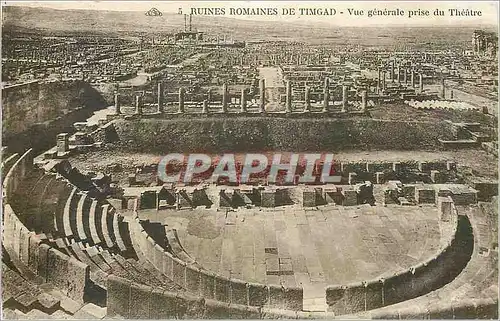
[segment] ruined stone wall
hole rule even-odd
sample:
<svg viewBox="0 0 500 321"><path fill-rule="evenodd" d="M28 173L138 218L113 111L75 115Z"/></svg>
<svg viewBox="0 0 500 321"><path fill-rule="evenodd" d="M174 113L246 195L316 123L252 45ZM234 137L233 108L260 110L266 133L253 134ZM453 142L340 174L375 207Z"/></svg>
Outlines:
<svg viewBox="0 0 500 321"><path fill-rule="evenodd" d="M52 283L55 286L65 295L79 302L83 302L85 287L89 279L89 267L76 259L68 256L53 248L46 244L42 244L40 238L33 232L32 232L21 222L9 203L9 200L17 188L22 188L21 183L25 177L33 168L32 150L29 150L19 158L9 171L3 182L3 222L2 244L10 256L15 261L21 262L28 267L28 269L43 279L44 282ZM68 280L68 275L72 276Z"/></svg>
<svg viewBox="0 0 500 321"><path fill-rule="evenodd" d="M409 269L395 273L391 276L354 284L329 286L326 290L326 299L328 310L338 315L357 313L390 305L412 299L435 290L452 281L463 269L471 258L473 248L472 230L468 217L454 214L452 220L454 228L450 234L450 238L435 256Z"/></svg>
<svg viewBox="0 0 500 321"><path fill-rule="evenodd" d="M451 139L452 135L447 124L443 122L418 122L386 121L362 118L342 119L298 119L271 117L243 117L217 118L211 117L186 119L181 118L166 120L153 119L123 120L116 120L115 126L122 148L130 151L164 153L169 152L203 152L294 151L337 151L349 149L394 149L401 150L424 149L438 149L438 138Z"/></svg>
<svg viewBox="0 0 500 321"><path fill-rule="evenodd" d="M15 151L23 151L28 148L33 147L38 148L41 144L46 149L56 143L54 138L57 133L71 128L74 122L81 121L91 116L93 111L106 106L106 102L101 95L87 83L82 81L63 81L41 82L35 81L28 83L7 87L2 90L2 126L3 144Z"/></svg>

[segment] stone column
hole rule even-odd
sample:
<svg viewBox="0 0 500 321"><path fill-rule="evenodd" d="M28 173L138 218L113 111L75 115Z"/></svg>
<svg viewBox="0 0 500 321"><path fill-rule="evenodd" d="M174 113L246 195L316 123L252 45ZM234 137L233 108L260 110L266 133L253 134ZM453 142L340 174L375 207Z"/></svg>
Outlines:
<svg viewBox="0 0 500 321"><path fill-rule="evenodd" d="M261 113L265 112L265 99L266 101L265 92L265 79L260 79L259 84L260 101L259 102L259 110Z"/></svg>
<svg viewBox="0 0 500 321"><path fill-rule="evenodd" d="M363 90L361 93L361 110L364 112L366 110L367 106L367 98L368 100L367 94L367 90Z"/></svg>
<svg viewBox="0 0 500 321"><path fill-rule="evenodd" d="M240 100L241 108L241 113L246 113L247 109L246 108L247 101L246 94L246 89L244 88L242 89L241 90L241 96Z"/></svg>
<svg viewBox="0 0 500 321"><path fill-rule="evenodd" d="M347 111L348 95L348 87L345 85L343 85L342 88L342 112L346 112Z"/></svg>
<svg viewBox="0 0 500 321"><path fill-rule="evenodd" d="M223 90L222 97L222 111L223 113L227 113L228 103L228 91L227 84L224 83L223 85L222 92Z"/></svg>
<svg viewBox="0 0 500 321"><path fill-rule="evenodd" d="M444 77L442 78L441 79L441 98L444 99L446 98L445 95L446 94L445 89L445 81Z"/></svg>
<svg viewBox="0 0 500 321"><path fill-rule="evenodd" d="M57 152L60 153L64 153L69 151L69 134L67 133L61 133L57 135Z"/></svg>
<svg viewBox="0 0 500 321"><path fill-rule="evenodd" d="M182 87L179 88L179 92L178 111L180 113L184 113L185 93L185 89Z"/></svg>
<svg viewBox="0 0 500 321"><path fill-rule="evenodd" d="M158 113L163 113L163 87L161 83L158 83L157 87L158 93L157 99L158 101Z"/></svg>
<svg viewBox="0 0 500 321"><path fill-rule="evenodd" d="M115 91L114 96L114 101L116 113L117 115L121 114L121 110L120 99L119 93Z"/></svg>
<svg viewBox="0 0 500 321"><path fill-rule="evenodd" d="M310 87L306 85L305 90L304 98L305 102L304 112L309 112L310 110L311 105L310 100Z"/></svg>
<svg viewBox="0 0 500 321"><path fill-rule="evenodd" d="M211 102L212 97L212 93L211 89L208 89L207 94L207 101L210 102Z"/></svg>
<svg viewBox="0 0 500 321"><path fill-rule="evenodd" d="M419 74L419 89L421 93L422 93L424 89L423 80L423 76L420 72Z"/></svg>
<svg viewBox="0 0 500 321"><path fill-rule="evenodd" d="M386 90L386 72L384 69L382 76L383 76L382 79L382 90Z"/></svg>
<svg viewBox="0 0 500 321"><path fill-rule="evenodd" d="M202 111L203 114L207 114L208 112L208 102L205 98L205 100L203 100Z"/></svg>
<svg viewBox="0 0 500 321"><path fill-rule="evenodd" d="M139 115L143 114L142 113L142 97L139 95L138 95L134 98L136 98L135 103L135 113Z"/></svg>
<svg viewBox="0 0 500 321"><path fill-rule="evenodd" d="M413 69L411 72L411 87L414 88L415 86L415 72Z"/></svg>
<svg viewBox="0 0 500 321"><path fill-rule="evenodd" d="M390 72L390 76L391 82L394 82L394 61L391 61Z"/></svg>
<svg viewBox="0 0 500 321"><path fill-rule="evenodd" d="M285 102L286 112L289 113L293 110L291 110L292 106L292 92L291 81L287 80L286 83L286 104Z"/></svg>
<svg viewBox="0 0 500 321"><path fill-rule="evenodd" d="M378 71L377 88L377 92L378 94L381 90L382 86L382 72L380 67L376 70Z"/></svg>
<svg viewBox="0 0 500 321"><path fill-rule="evenodd" d="M407 70L405 67L403 70L403 80L404 84L407 84L408 80Z"/></svg>
<svg viewBox="0 0 500 321"><path fill-rule="evenodd" d="M324 93L323 108L323 112L327 112L328 111L329 101L330 100L329 93L329 78L325 78L324 82L323 95Z"/></svg>
<svg viewBox="0 0 500 321"><path fill-rule="evenodd" d="M396 78L398 85L401 84L400 73L401 69L400 71L400 67L399 67L397 68L396 69Z"/></svg>

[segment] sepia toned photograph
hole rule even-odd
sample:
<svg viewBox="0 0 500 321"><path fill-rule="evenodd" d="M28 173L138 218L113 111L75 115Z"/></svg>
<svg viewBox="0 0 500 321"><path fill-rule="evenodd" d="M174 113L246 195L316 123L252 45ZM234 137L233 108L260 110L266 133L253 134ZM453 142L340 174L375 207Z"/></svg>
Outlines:
<svg viewBox="0 0 500 321"><path fill-rule="evenodd" d="M114 1L1 1L1 71L1 150L2 228L1 307L2 319L36 320L109 319L498 319L498 63L499 2L495 1L301 1Z"/></svg>

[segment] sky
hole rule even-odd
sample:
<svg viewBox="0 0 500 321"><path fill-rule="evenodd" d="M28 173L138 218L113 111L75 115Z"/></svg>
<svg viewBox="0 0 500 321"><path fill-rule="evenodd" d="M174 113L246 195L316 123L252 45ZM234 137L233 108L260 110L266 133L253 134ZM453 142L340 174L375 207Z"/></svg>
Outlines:
<svg viewBox="0 0 500 321"><path fill-rule="evenodd" d="M456 25L493 25L498 26L498 15L499 5L497 1L352 1L216 1L120 1L2 1L2 5L10 5L36 7L45 7L57 9L79 9L129 11L141 11L145 12L154 7L163 12L177 13L181 7L184 14L190 12L191 7L202 8L224 8L224 17L241 19L287 21L322 22L336 25L355 26L420 25L441 25L445 26ZM276 8L278 15L258 16L231 15L230 8ZM393 16L368 16L369 11L384 10L384 9L405 11L403 15ZM306 15L304 10L301 15L300 8L315 9L316 13L327 12L335 12L335 15ZM469 10L469 15L453 16L448 9ZM283 9L295 9L295 15L283 15ZM442 10L445 16L434 16L436 9ZM363 10L363 15L356 15L348 10L355 11ZM409 18L409 11L414 11L414 15ZM475 11L477 16L470 15L470 11ZM424 11L428 11L429 15L424 15ZM477 15L478 10L482 16Z"/></svg>

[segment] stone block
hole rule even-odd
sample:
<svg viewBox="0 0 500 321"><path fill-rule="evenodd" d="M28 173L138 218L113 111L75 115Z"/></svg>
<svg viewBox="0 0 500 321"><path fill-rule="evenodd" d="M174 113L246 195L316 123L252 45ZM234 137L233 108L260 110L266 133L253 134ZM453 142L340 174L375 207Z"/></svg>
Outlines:
<svg viewBox="0 0 500 321"><path fill-rule="evenodd" d="M248 293L247 284L243 281L236 279L230 279L231 283L231 303L235 304L248 305Z"/></svg>
<svg viewBox="0 0 500 321"><path fill-rule="evenodd" d="M118 277L114 275L109 275L107 281L107 318L129 318L130 298L130 293L131 283L129 280Z"/></svg>
<svg viewBox="0 0 500 321"><path fill-rule="evenodd" d="M66 279L68 290L67 296L73 300L83 304L84 301L84 294L86 285L89 281L90 274L90 270L89 266L78 260L72 257L68 260L68 275L72 277Z"/></svg>
<svg viewBox="0 0 500 321"><path fill-rule="evenodd" d="M165 252L163 256L162 265L162 270L161 268L162 273L170 279L173 280L173 259L171 255L167 252Z"/></svg>
<svg viewBox="0 0 500 321"><path fill-rule="evenodd" d="M337 315L342 315L346 313L346 308L347 302L346 304L345 298L346 286L329 286L326 290L326 302L328 306L328 311L333 312Z"/></svg>
<svg viewBox="0 0 500 321"><path fill-rule="evenodd" d="M350 172L348 175L348 183L349 185L353 185L357 183L357 173L353 172Z"/></svg>
<svg viewBox="0 0 500 321"><path fill-rule="evenodd" d="M413 199L415 198L415 194L416 186L414 185L403 185L402 188L402 195L407 198Z"/></svg>
<svg viewBox="0 0 500 321"><path fill-rule="evenodd" d="M236 304L230 304L229 307L229 311L230 313L229 318L232 319L254 319L252 320L260 319L261 316L259 308L242 305Z"/></svg>
<svg viewBox="0 0 500 321"><path fill-rule="evenodd" d="M453 303L452 304L454 319L476 319L477 314L476 313L476 307L475 302L470 299L463 299L465 300L451 302Z"/></svg>
<svg viewBox="0 0 500 321"><path fill-rule="evenodd" d="M60 288L63 293L67 296L67 283L66 283L68 276L68 264L69 258L68 256L53 248L48 250L47 267L47 281Z"/></svg>
<svg viewBox="0 0 500 321"><path fill-rule="evenodd" d="M261 319L298 319L301 312L286 310L273 308L265 307L260 309L261 311Z"/></svg>
<svg viewBox="0 0 500 321"><path fill-rule="evenodd" d="M29 241L30 233L28 229L23 226L21 226L19 230L19 258L23 263L27 265L29 262Z"/></svg>
<svg viewBox="0 0 500 321"><path fill-rule="evenodd" d="M47 281L48 281L48 259L49 255L48 253L50 249L51 249L49 245L45 244L40 244L38 253L37 268L37 274L43 278Z"/></svg>
<svg viewBox="0 0 500 321"><path fill-rule="evenodd" d="M188 293L177 293L177 318L190 319L201 319L204 314L205 303L205 299L201 297L195 296Z"/></svg>
<svg viewBox="0 0 500 321"><path fill-rule="evenodd" d="M229 307L229 303L224 303L222 302L209 299L205 299L205 306L203 318L206 319L228 319L230 318Z"/></svg>
<svg viewBox="0 0 500 321"><path fill-rule="evenodd" d="M476 302L476 315L477 319L498 319L498 302L491 298L485 298Z"/></svg>
<svg viewBox="0 0 500 321"><path fill-rule="evenodd" d="M177 311L176 313L177 305L177 294L161 289L154 289L151 293L150 306L150 319L173 319L177 317Z"/></svg>
<svg viewBox="0 0 500 321"><path fill-rule="evenodd" d="M298 287L287 287L286 289L285 287L284 298L284 308L289 310L300 311L303 309L303 289Z"/></svg>
<svg viewBox="0 0 500 321"><path fill-rule="evenodd" d="M230 280L224 277L220 276L216 276L215 279L215 299L222 302L230 302L231 297L230 296L231 287Z"/></svg>
<svg viewBox="0 0 500 321"><path fill-rule="evenodd" d="M412 283L411 290L415 296L419 296L429 292L432 290L432 278L430 278L431 273L429 273L429 269L427 263L425 262L419 264L411 269L412 273Z"/></svg>
<svg viewBox="0 0 500 321"><path fill-rule="evenodd" d="M345 206L353 206L357 205L357 192L354 190L348 189L344 189L342 192L343 197L343 201L342 205Z"/></svg>
<svg viewBox="0 0 500 321"><path fill-rule="evenodd" d="M352 313L356 313L361 311L365 311L365 295L366 291L364 283L356 283L347 285L344 293L345 303L345 312L350 314Z"/></svg>
<svg viewBox="0 0 500 321"><path fill-rule="evenodd" d="M303 193L303 207L315 207L316 205L316 194L314 190L304 190Z"/></svg>
<svg viewBox="0 0 500 321"><path fill-rule="evenodd" d="M366 310L370 310L378 308L383 306L383 280L374 280L366 282L365 287L365 294Z"/></svg>
<svg viewBox="0 0 500 321"><path fill-rule="evenodd" d="M140 205L141 209L156 209L157 207L157 192L154 190L150 191L145 191L141 193Z"/></svg>
<svg viewBox="0 0 500 321"><path fill-rule="evenodd" d="M154 248L153 259L152 263L157 270L162 270L163 266L164 256L166 255L164 249L160 246L157 244L155 244Z"/></svg>
<svg viewBox="0 0 500 321"><path fill-rule="evenodd" d="M175 283L182 287L185 287L185 272L186 264L178 259L173 257L172 274L173 278L172 279Z"/></svg>
<svg viewBox="0 0 500 321"><path fill-rule="evenodd" d="M282 309L285 307L285 292L283 287L278 285L268 285L269 295L269 307L275 308Z"/></svg>
<svg viewBox="0 0 500 321"><path fill-rule="evenodd" d="M426 308L420 306L420 305L416 304L414 305L410 305L403 307L399 309L399 317L402 321L403 319L407 320L415 320L428 319L428 314Z"/></svg>
<svg viewBox="0 0 500 321"><path fill-rule="evenodd" d="M149 286L141 284L132 283L130 289L130 305L129 318L134 319L150 319L150 312L149 314L150 307L151 293L153 289Z"/></svg>
<svg viewBox="0 0 500 321"><path fill-rule="evenodd" d="M272 190L263 190L261 193L261 206L264 207L275 207L276 205L276 191Z"/></svg>
<svg viewBox="0 0 500 321"><path fill-rule="evenodd" d="M212 299L215 298L215 275L206 271L202 271L202 273L200 273L200 279L201 283L200 284L201 294L204 298L208 299Z"/></svg>
<svg viewBox="0 0 500 321"><path fill-rule="evenodd" d="M413 274L410 270L402 272L396 273L392 276L386 279L384 283L384 304L388 305L400 302L414 297L411 292Z"/></svg>
<svg viewBox="0 0 500 321"><path fill-rule="evenodd" d="M199 269L193 266L186 266L186 289L191 293L198 294L196 295L201 295L200 280L200 273L201 273Z"/></svg>
<svg viewBox="0 0 500 321"><path fill-rule="evenodd" d="M453 214L453 202L452 198L448 196L449 197L438 197L438 206L439 216L441 221L446 221L446 222L450 220Z"/></svg>
<svg viewBox="0 0 500 321"><path fill-rule="evenodd" d="M31 271L36 273L38 264L40 247L39 249L40 243L41 242L38 236L33 233L31 233L29 237L29 254L28 267Z"/></svg>
<svg viewBox="0 0 500 321"><path fill-rule="evenodd" d="M154 247L156 244L154 240L149 236L147 236L145 244L144 254L151 262L154 258Z"/></svg>
<svg viewBox="0 0 500 321"><path fill-rule="evenodd" d="M430 172L430 176L431 182L436 184L441 183L443 182L441 178L440 172L436 170L431 170Z"/></svg>
<svg viewBox="0 0 500 321"><path fill-rule="evenodd" d="M453 311L452 307L451 302L447 300L442 300L444 301L437 301L431 303L427 306L427 310L429 313L429 318L432 319L453 319Z"/></svg>
<svg viewBox="0 0 500 321"><path fill-rule="evenodd" d="M431 204L435 203L435 194L436 194L434 189L429 187L419 187L417 188L416 189L415 200L416 200L418 204Z"/></svg>
<svg viewBox="0 0 500 321"><path fill-rule="evenodd" d="M259 306L261 307L268 304L269 298L269 293L268 289L265 285L261 284L252 283L248 283L247 285L248 289L249 303L250 306Z"/></svg>

